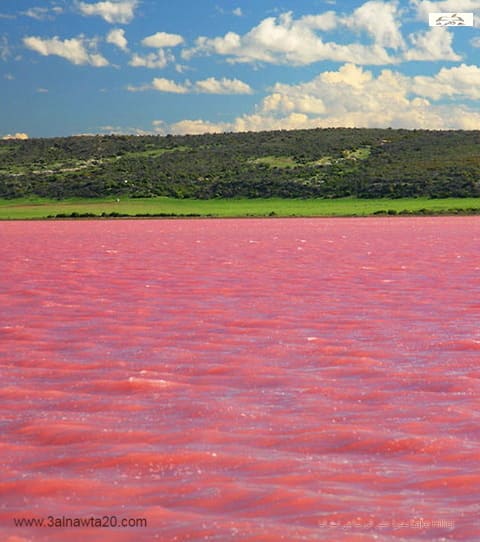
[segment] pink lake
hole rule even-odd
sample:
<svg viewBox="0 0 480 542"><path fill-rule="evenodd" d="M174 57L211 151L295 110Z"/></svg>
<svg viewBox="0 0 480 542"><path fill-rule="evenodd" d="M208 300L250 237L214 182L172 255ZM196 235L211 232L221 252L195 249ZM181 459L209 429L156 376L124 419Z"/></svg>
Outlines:
<svg viewBox="0 0 480 542"><path fill-rule="evenodd" d="M156 220L0 222L0 426L0 540L7 542L288 541L377 542L480 540L480 217L396 217L339 219Z"/></svg>

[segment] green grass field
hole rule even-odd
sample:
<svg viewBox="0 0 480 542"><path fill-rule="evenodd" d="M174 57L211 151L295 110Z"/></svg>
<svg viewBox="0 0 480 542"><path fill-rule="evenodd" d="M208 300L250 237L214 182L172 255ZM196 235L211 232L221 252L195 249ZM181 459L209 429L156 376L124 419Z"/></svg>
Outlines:
<svg viewBox="0 0 480 542"><path fill-rule="evenodd" d="M318 216L366 216L385 213L390 215L401 214L480 214L480 198L458 198L436 199L419 198L413 199L357 199L353 198L331 199L223 199L199 200L160 197L156 198L136 199L122 198L118 202L115 198L95 199L75 199L58 201L42 199L30 199L0 200L0 219L80 218L86 214L85 218L129 216L204 216L221 217L276 216L280 217L299 216L309 217Z"/></svg>
<svg viewBox="0 0 480 542"><path fill-rule="evenodd" d="M266 157L261 157L251 161L252 163L257 164L262 164L270 167L285 168L293 168L301 165L297 163L293 157L287 156L264 156Z"/></svg>

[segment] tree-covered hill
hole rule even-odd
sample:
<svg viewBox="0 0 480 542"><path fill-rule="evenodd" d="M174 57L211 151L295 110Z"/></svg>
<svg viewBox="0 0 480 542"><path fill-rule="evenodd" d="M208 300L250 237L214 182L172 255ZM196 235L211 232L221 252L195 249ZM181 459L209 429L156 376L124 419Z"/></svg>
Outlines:
<svg viewBox="0 0 480 542"><path fill-rule="evenodd" d="M39 196L54 198L119 196L126 195L134 197L169 196L180 198L251 197L274 197L295 198L356 196L362 198L427 196L432 197L480 197L480 131L445 131L331 128L326 129L216 134L189 136L83 136L63 138L0 141L0 198Z"/></svg>

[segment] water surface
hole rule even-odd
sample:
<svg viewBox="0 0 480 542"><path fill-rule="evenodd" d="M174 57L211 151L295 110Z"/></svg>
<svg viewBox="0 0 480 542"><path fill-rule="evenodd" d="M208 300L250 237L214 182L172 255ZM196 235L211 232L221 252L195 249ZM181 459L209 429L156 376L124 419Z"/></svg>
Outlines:
<svg viewBox="0 0 480 542"><path fill-rule="evenodd" d="M6 542L109 541L386 541L479 540L480 340L480 221L478 217L389 218L0 222L0 330L1 422L0 535ZM106 517L114 521L145 519L148 526L120 527L66 526L62 521ZM57 527L14 527L19 518L43 518Z"/></svg>

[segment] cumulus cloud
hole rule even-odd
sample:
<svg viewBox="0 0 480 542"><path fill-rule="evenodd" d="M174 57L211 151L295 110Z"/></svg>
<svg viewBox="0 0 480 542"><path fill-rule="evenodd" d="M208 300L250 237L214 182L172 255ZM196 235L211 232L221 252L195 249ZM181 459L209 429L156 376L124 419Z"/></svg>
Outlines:
<svg viewBox="0 0 480 542"><path fill-rule="evenodd" d="M162 68L166 67L169 63L175 60L174 56L169 53L167 53L161 49L155 53L151 53L143 56L136 54L133 55L129 63L130 66L135 67L158 68Z"/></svg>
<svg viewBox="0 0 480 542"><path fill-rule="evenodd" d="M352 15L343 19L342 23L356 31L363 31L369 34L378 46L398 49L405 46L400 29L400 12L396 1L386 3L378 0L370 0L365 3L355 10Z"/></svg>
<svg viewBox="0 0 480 542"><path fill-rule="evenodd" d="M265 112L275 111L281 111L285 113L296 111L302 114L323 114L326 109L324 102L320 97L310 95L312 94L300 96L289 96L281 92L276 91L264 99L262 110Z"/></svg>
<svg viewBox="0 0 480 542"><path fill-rule="evenodd" d="M290 12L284 13L277 17L267 17L243 36L231 31L216 38L198 37L194 47L183 51L182 56L187 59L200 54L217 54L227 56L230 62L261 62L277 64L305 65L324 60L343 62L350 61L359 64L383 65L392 63L396 60L388 53L384 45L401 45L400 37L392 31L374 31L373 26L367 26L375 39L374 44L366 45L356 43L345 45L329 42L324 42L317 32L331 30L342 24L355 26L351 19L339 17L332 11L317 15L307 15L295 20ZM366 16L364 13L357 24L358 29L367 29ZM394 11L385 10L386 16L393 20Z"/></svg>
<svg viewBox="0 0 480 542"><path fill-rule="evenodd" d="M171 34L163 32L158 32L154 34L143 39L141 43L145 46L154 48L173 47L177 46L183 43L183 37L177 34Z"/></svg>
<svg viewBox="0 0 480 542"><path fill-rule="evenodd" d="M165 50L166 47L174 47L179 45L184 42L182 36L175 34L171 34L163 32L158 32L143 39L141 43L146 47L156 48L157 52L146 54L147 55L134 54L130 60L129 65L135 67L158 68L163 69L169 64L175 61L175 57L169 50Z"/></svg>
<svg viewBox="0 0 480 542"><path fill-rule="evenodd" d="M40 7L34 7L22 12L22 14L27 16L41 21L46 20L49 16L49 10L48 8Z"/></svg>
<svg viewBox="0 0 480 542"><path fill-rule="evenodd" d="M433 13L444 12L448 13L459 12L461 13L466 12L478 12L480 9L480 0L441 0L437 1L427 0L410 0L410 3L415 10L416 11L417 19L427 22L429 17L429 13ZM479 20L477 15L475 18L475 26L479 26Z"/></svg>
<svg viewBox="0 0 480 542"><path fill-rule="evenodd" d="M218 79L212 77L193 83L187 80L184 84L180 84L164 78L155 78L151 84L136 86L128 86L127 90L134 92L149 90L155 90L163 92L175 93L179 94L192 93L219 94L251 94L253 91L249 85L237 79L228 79L226 78Z"/></svg>
<svg viewBox="0 0 480 542"><path fill-rule="evenodd" d="M10 140L17 139L22 140L29 139L29 138L28 134L24 133L17 133L15 134L8 134L2 137L3 140Z"/></svg>
<svg viewBox="0 0 480 542"><path fill-rule="evenodd" d="M480 67L466 65L450 68L442 68L436 75L411 77L390 69L383 69L378 75L348 62L336 70L322 72L310 81L294 85L277 83L256 107L254 113L242 115L227 123L214 123L200 119L185 119L170 126L171 133L202 133L208 131L252 131L286 129L300 129L320 127L377 127L443 129L480 129L480 112L465 105L456 105L459 97L475 100L480 99Z"/></svg>
<svg viewBox="0 0 480 542"><path fill-rule="evenodd" d="M45 39L35 36L28 36L23 39L24 45L28 48L35 51L44 56L55 55L63 58L76 65L90 65L96 67L104 67L109 65L109 62L101 55L96 52L97 41L80 36L76 38L61 40L56 36L50 39Z"/></svg>
<svg viewBox="0 0 480 542"><path fill-rule="evenodd" d="M409 39L413 47L406 51L404 55L405 60L412 61L422 61L451 60L456 61L461 60L461 56L454 52L452 48L453 38L452 33L445 28L432 27L428 30L409 35Z"/></svg>
<svg viewBox="0 0 480 542"><path fill-rule="evenodd" d="M219 80L212 77L203 80L195 82L195 88L198 92L214 94L251 94L253 91L249 85L237 79L231 79L223 78Z"/></svg>
<svg viewBox="0 0 480 542"><path fill-rule="evenodd" d="M243 14L242 9L240 7L236 7L238 8L233 9L232 14L236 16L241 17Z"/></svg>
<svg viewBox="0 0 480 542"><path fill-rule="evenodd" d="M480 96L480 69L474 66L463 66L459 68L441 69L437 75L430 77L409 77L386 68L375 78L372 73L352 64L345 64L339 70L323 72L309 82L297 85L276 84L273 93L265 98L258 108L256 114L236 119L234 128L250 129L263 123L273 128L280 128L284 121L288 127L342 126L371 127L384 126L411 128L465 128L474 122L480 128L480 115L473 110L470 115L464 114L464 109L449 105L431 103L444 97L466 96L473 99ZM455 109L460 113L455 115Z"/></svg>
<svg viewBox="0 0 480 542"><path fill-rule="evenodd" d="M392 125L392 114L396 109L403 110L409 102L405 82L402 75L384 69L376 79L371 73L353 64L345 64L337 71L325 71L309 82L297 85L276 84L273 89L273 93L264 99L257 111L257 117L240 119L241 125L248 127L250 123L257 126L262 117L269 117L270 126L278 126L285 120L289 126L312 127L319 123L329 126L359 126Z"/></svg>
<svg viewBox="0 0 480 542"><path fill-rule="evenodd" d="M28 10L21 12L24 15L35 19L41 21L54 19L56 15L63 13L63 8L59 6L55 6L51 8L45 7L37 7L29 8Z"/></svg>
<svg viewBox="0 0 480 542"><path fill-rule="evenodd" d="M183 50L182 57L187 60L199 55L222 55L231 63L263 63L302 66L322 61L351 62L360 65L387 65L410 61L457 60L462 58L452 49L453 35L446 29L431 28L409 35L407 41L403 35L401 23L407 12L407 6L401 7L399 0L388 2L380 0L368 0L346 16L331 10L315 15L305 15L295 19L291 12L265 18L243 35L231 31L216 37L199 36L195 41L194 46ZM418 19L430 11L451 9L457 10L480 9L480 0L458 0L453 3L448 1L410 0L410 6L417 14ZM324 34L337 29L367 36L369 42L360 42L358 36L350 43L339 43L327 40Z"/></svg>
<svg viewBox="0 0 480 542"><path fill-rule="evenodd" d="M176 134L193 134L216 133L220 133L228 130L229 126L227 123L213 123L208 121L198 120L184 120L171 124L167 133Z"/></svg>
<svg viewBox="0 0 480 542"><path fill-rule="evenodd" d="M127 24L132 21L135 15L135 10L138 4L138 0L107 0L92 4L81 1L77 3L78 8L83 15L88 16L100 16L107 22L113 24L118 23L123 24Z"/></svg>
<svg viewBox="0 0 480 542"><path fill-rule="evenodd" d="M154 78L152 84L152 88L158 91L170 93L184 94L188 92L188 84L186 85L179 84L171 80L164 78Z"/></svg>
<svg viewBox="0 0 480 542"><path fill-rule="evenodd" d="M108 125L98 127L102 133L108 134L125 135L131 135L133 134L139 136L147 135L151 135L152 132L146 131L140 128L134 127L133 126L129 127ZM96 134L76 134L79 135L98 135Z"/></svg>
<svg viewBox="0 0 480 542"><path fill-rule="evenodd" d="M153 89L151 84L145 84L143 85L136 86L134 85L129 85L126 87L125 87L127 91L132 92L141 92Z"/></svg>
<svg viewBox="0 0 480 542"><path fill-rule="evenodd" d="M480 69L478 66L461 64L462 65L450 68L442 68L435 76L413 76L412 89L417 95L435 100L439 100L445 97L451 98L458 97L474 100L480 100Z"/></svg>
<svg viewBox="0 0 480 542"><path fill-rule="evenodd" d="M106 39L107 42L114 45L120 49L124 51L128 51L128 42L125 36L125 31L122 29L115 29L110 31Z"/></svg>

